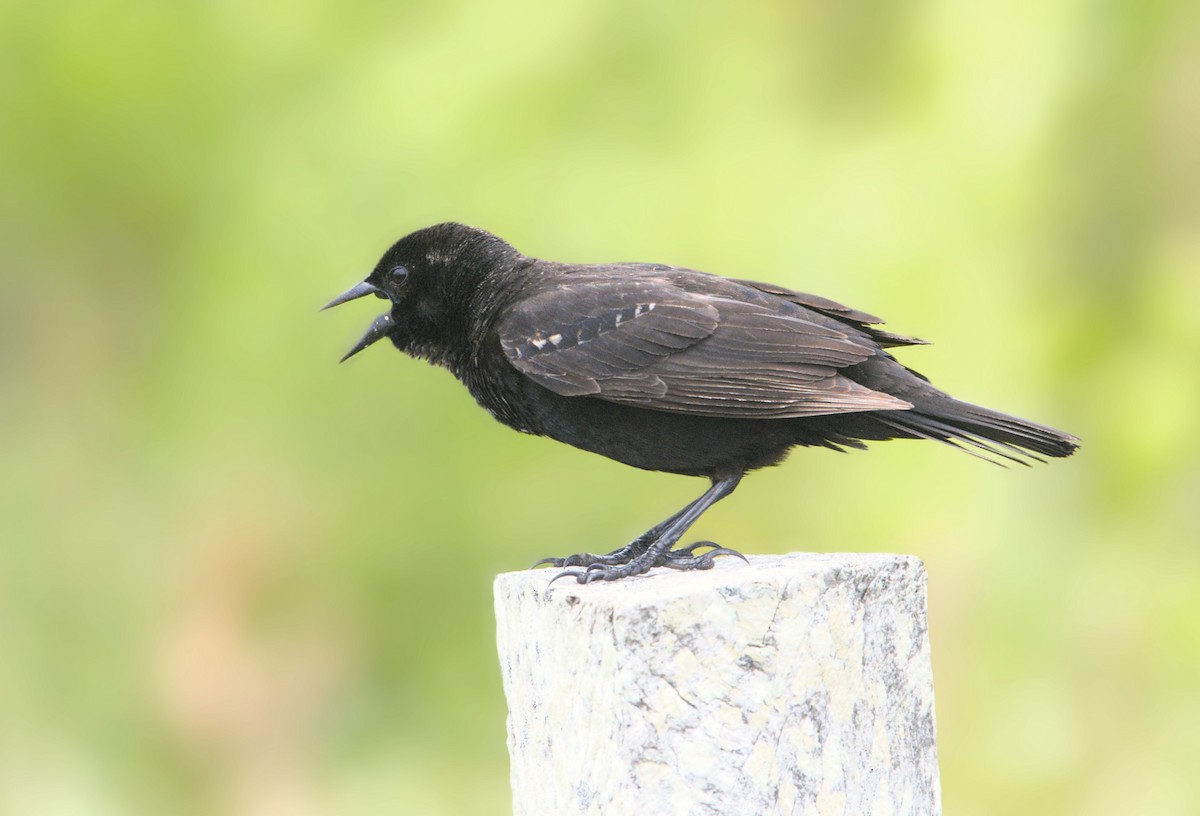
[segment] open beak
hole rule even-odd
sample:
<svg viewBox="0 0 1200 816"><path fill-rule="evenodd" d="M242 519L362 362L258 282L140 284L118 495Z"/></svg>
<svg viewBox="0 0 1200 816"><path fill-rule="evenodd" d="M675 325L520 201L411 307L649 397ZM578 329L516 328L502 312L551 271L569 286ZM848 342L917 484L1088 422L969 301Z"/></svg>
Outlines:
<svg viewBox="0 0 1200 816"><path fill-rule="evenodd" d="M362 281L349 289L325 305L322 310L330 308L352 300L357 299L372 294L376 294L380 292L378 288L366 281Z"/></svg>
<svg viewBox="0 0 1200 816"><path fill-rule="evenodd" d="M353 348L341 358L339 362L343 362L388 335L395 324L389 312L377 317L363 336ZM383 297L381 290L372 284L364 280L332 300L321 309L324 310L372 294Z"/></svg>
<svg viewBox="0 0 1200 816"><path fill-rule="evenodd" d="M392 319L390 313L386 313L376 318L367 331L354 347L342 357L339 362L343 362L386 336L396 324ZM337 305L335 301L332 305Z"/></svg>

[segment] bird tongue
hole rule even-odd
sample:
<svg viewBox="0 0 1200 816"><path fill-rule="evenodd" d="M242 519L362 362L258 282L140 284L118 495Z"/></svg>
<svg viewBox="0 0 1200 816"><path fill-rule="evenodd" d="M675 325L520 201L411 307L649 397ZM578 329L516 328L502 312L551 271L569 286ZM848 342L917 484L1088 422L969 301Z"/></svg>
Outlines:
<svg viewBox="0 0 1200 816"><path fill-rule="evenodd" d="M339 362L343 362L386 336L396 324L392 319L390 313L386 313L376 318L367 331L353 348L342 357Z"/></svg>

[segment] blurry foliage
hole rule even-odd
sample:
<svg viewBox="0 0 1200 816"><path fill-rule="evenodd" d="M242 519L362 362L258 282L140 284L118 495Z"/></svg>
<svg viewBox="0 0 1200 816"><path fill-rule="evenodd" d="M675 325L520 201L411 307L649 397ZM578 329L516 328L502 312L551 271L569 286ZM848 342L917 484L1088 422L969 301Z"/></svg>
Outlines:
<svg viewBox="0 0 1200 816"><path fill-rule="evenodd" d="M0 427L4 436L0 536L0 811L12 813L507 813L503 704L494 654L489 578L549 554L614 547L700 492L697 481L640 472L498 427L444 374L379 347L341 368L334 361L374 314L361 305L318 316L315 308L364 274L392 239L448 218L491 229L528 253L559 260L658 260L790 285L892 317L894 329L938 341L903 358L956 394L1074 431L1086 441L1077 459L1009 472L931 446L896 442L859 455L797 450L788 466L757 474L696 531L748 551L881 550L919 553L928 563L944 800L953 814L1194 813L1200 676L1200 454L1194 417L1200 397L1200 16L1194 3L358 3L92 2L0 5Z"/></svg>

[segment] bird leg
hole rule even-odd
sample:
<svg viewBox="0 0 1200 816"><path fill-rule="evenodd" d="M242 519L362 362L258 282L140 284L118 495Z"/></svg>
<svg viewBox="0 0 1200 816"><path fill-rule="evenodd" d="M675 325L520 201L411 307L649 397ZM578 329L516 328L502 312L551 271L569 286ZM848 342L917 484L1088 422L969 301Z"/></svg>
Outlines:
<svg viewBox="0 0 1200 816"><path fill-rule="evenodd" d="M742 556L734 551L718 547L709 542L699 542L676 551L671 549L698 518L712 505L732 492L740 481L743 473L737 472L732 475L713 479L713 484L703 495L667 520L657 525L630 545L610 555L615 557L643 541L647 542L642 550L623 563L592 562L583 569L569 569L557 574L551 582L569 576L584 584L599 580L610 581L644 573L655 566L665 566L682 570L711 568L715 556L730 554ZM697 546L714 546L710 552L698 556L693 554Z"/></svg>

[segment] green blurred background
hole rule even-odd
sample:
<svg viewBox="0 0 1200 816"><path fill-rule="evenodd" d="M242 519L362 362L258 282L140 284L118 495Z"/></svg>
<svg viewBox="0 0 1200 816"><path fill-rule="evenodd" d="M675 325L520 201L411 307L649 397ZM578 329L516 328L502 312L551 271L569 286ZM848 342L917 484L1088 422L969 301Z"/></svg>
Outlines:
<svg viewBox="0 0 1200 816"><path fill-rule="evenodd" d="M548 554L613 548L700 493L700 481L642 472L497 426L450 376L379 346L341 368L335 362L379 309L360 303L318 316L316 307L362 277L390 242L413 229L450 218L493 230L530 255L570 261L655 260L789 285L890 317L892 329L936 341L902 357L957 395L1067 429L1085 440L1076 459L1006 471L929 444L893 443L850 455L798 450L786 466L756 474L696 530L750 553L802 550L915 552L927 561L944 803L953 814L1200 813L1200 455L1195 418L1200 395L1200 11L1196 3L710 2L180 3L100 1L0 5L0 539L0 812L18 814L477 814L509 812L504 708L494 650L490 579Z"/></svg>

